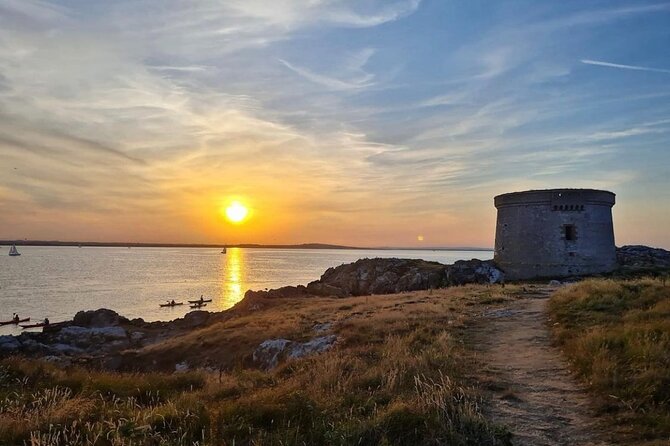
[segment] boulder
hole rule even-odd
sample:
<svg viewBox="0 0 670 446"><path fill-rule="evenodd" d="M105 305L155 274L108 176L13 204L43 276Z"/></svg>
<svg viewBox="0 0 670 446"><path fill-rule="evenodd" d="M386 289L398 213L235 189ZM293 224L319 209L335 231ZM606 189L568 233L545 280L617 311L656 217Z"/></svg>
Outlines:
<svg viewBox="0 0 670 446"><path fill-rule="evenodd" d="M126 330L118 326L88 328L74 325L76 326L71 326L61 329L58 335L59 338L65 340L72 340L95 337L108 340L126 339L127 335Z"/></svg>
<svg viewBox="0 0 670 446"><path fill-rule="evenodd" d="M292 358L299 358L313 354L320 353L329 350L335 343L338 338L334 335L328 335L324 336L318 337L304 343L296 343L292 345L288 356Z"/></svg>
<svg viewBox="0 0 670 446"><path fill-rule="evenodd" d="M446 270L446 281L449 286L469 284L471 283L484 284L501 283L504 279L504 275L502 271L496 267L493 261L482 261L477 259L473 259L468 261L462 260L456 262L452 265L448 266Z"/></svg>
<svg viewBox="0 0 670 446"><path fill-rule="evenodd" d="M284 354L287 347L292 344L292 341L285 339L271 339L263 342L257 347L252 356L253 361L262 368L267 370L273 368L278 364L280 357Z"/></svg>
<svg viewBox="0 0 670 446"><path fill-rule="evenodd" d="M277 366L280 361L286 358L291 358L295 359L326 351L332 347L338 339L335 335L325 335L303 343L291 341L287 339L272 339L262 342L255 350L252 357L254 363L263 369L268 370Z"/></svg>
<svg viewBox="0 0 670 446"><path fill-rule="evenodd" d="M197 311L192 311L186 314L183 319L183 323L186 327L193 328L201 326L207 323L210 316L209 312L201 310L195 310Z"/></svg>
<svg viewBox="0 0 670 446"><path fill-rule="evenodd" d="M62 329L55 337L57 343L73 346L84 349L94 347L98 349L117 348L124 346L128 341L126 330L118 326L89 328L80 326L70 326Z"/></svg>
<svg viewBox="0 0 670 446"><path fill-rule="evenodd" d="M21 346L21 344L17 338L13 336L9 335L0 336L0 352L5 353L10 353L19 350Z"/></svg>
<svg viewBox="0 0 670 446"><path fill-rule="evenodd" d="M106 327L119 325L123 321L127 321L126 319L119 316L119 314L112 310L106 309L97 309L99 310L80 311L76 314L73 320L73 324L82 327Z"/></svg>

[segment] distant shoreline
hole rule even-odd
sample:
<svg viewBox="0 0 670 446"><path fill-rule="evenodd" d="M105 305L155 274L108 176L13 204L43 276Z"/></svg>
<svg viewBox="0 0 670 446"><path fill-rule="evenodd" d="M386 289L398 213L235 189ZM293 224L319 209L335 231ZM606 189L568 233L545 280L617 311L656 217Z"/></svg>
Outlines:
<svg viewBox="0 0 670 446"><path fill-rule="evenodd" d="M100 242L56 241L32 240L0 240L0 246L8 246L12 245L25 246L88 247L108 247L173 248L252 248L275 249L322 249L345 250L406 250L439 251L492 251L492 248L470 247L361 247L316 243L278 245L266 244L182 244L160 243L118 242Z"/></svg>

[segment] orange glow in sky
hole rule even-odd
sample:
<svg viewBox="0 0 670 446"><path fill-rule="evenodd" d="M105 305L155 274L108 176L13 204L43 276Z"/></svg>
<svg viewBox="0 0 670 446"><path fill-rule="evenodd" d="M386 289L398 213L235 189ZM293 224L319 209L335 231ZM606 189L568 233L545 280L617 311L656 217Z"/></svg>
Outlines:
<svg viewBox="0 0 670 446"><path fill-rule="evenodd" d="M143 2L0 0L0 240L21 240L233 244L284 244L323 243L365 247L493 247L496 219L493 197L507 192L557 188L596 188L617 193L613 214L616 244L643 244L670 248L670 174L670 122L668 118L668 64L666 46L647 43L667 41L668 2L603 1L557 2L496 2L496 8L481 8L479 3L406 0L331 1L209 0ZM620 38L624 24L627 38Z"/></svg>

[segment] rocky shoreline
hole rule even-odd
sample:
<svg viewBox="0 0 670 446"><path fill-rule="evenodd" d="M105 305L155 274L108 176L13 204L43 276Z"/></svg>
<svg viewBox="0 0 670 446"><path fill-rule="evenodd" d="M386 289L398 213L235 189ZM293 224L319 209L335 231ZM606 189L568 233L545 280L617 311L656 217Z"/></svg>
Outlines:
<svg viewBox="0 0 670 446"><path fill-rule="evenodd" d="M492 260L484 261L476 259L458 261L451 265L415 259L381 258L370 259L366 258L352 263L330 268L319 279L306 285L291 286L265 291L247 291L244 298L284 298L318 296L329 297L341 297L386 294L439 288L462 285L471 283L486 284L501 283L504 279L504 273L497 268Z"/></svg>
<svg viewBox="0 0 670 446"><path fill-rule="evenodd" d="M277 299L324 297L342 298L351 296L378 295L433 289L470 284L489 284L504 283L504 273L491 261L472 260L458 261L451 265L414 259L379 258L362 260L328 269L319 279L304 286L290 286L264 291L247 291L243 300L230 309L220 312L192 311L182 318L167 322L146 322L141 319L128 319L111 310L104 309L78 312L72 321L53 324L41 333L23 333L17 336L0 336L0 357L17 354L41 358L65 365L76 363L113 370L126 369L139 369L142 360L138 352L148 346L190 333L196 330L277 304ZM667 274L670 269L670 251L634 245L617 248L617 255L620 267L614 274ZM328 348L336 341L328 336L301 343L284 339L268 341L259 345L254 357L262 358L257 365L262 368L272 364L277 354L302 355Z"/></svg>

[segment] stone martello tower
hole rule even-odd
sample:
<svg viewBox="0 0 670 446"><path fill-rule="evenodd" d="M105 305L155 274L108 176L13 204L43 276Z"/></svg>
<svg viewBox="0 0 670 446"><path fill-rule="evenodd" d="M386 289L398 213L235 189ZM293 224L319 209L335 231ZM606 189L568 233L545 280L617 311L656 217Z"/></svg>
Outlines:
<svg viewBox="0 0 670 446"><path fill-rule="evenodd" d="M607 191L587 189L552 189L508 193L497 196L493 200L498 211L497 218L494 260L510 280L544 277L561 277L608 272L616 268L616 253L611 209L615 202L615 194Z"/></svg>

